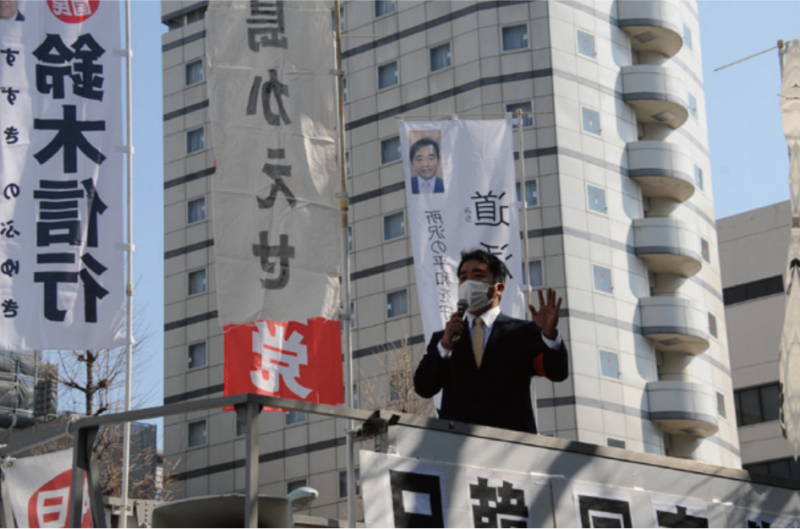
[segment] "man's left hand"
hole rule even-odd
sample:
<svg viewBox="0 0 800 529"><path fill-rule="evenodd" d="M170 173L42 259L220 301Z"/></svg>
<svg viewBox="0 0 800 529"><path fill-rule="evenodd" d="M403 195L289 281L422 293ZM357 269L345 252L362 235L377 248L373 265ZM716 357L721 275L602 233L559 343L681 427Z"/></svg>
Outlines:
<svg viewBox="0 0 800 529"><path fill-rule="evenodd" d="M540 307L538 312L532 304L528 306L531 312L533 321L539 326L544 336L551 340L555 340L558 335L557 327L559 318L559 312L562 301L561 296L556 300L556 293L552 288L548 288L546 302L542 289L538 290L539 303Z"/></svg>

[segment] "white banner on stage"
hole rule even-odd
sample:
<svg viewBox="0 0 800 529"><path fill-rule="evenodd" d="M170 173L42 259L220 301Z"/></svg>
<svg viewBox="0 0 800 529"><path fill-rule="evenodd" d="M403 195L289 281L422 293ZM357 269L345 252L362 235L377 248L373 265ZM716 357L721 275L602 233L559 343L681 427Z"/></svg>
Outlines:
<svg viewBox="0 0 800 529"><path fill-rule="evenodd" d="M18 527L49 527L54 528L69 527L69 505L72 471L73 449L36 456L3 461L3 469L13 512ZM82 510L82 527L92 527L87 484L84 478Z"/></svg>
<svg viewBox="0 0 800 529"><path fill-rule="evenodd" d="M123 246L121 68L119 3L108 0L76 0L60 2L22 1L0 6L0 348L13 350L106 348L122 344L121 331L124 318L124 250Z"/></svg>
<svg viewBox="0 0 800 529"><path fill-rule="evenodd" d="M503 312L513 317L525 319L522 273L522 259L512 140L512 121L510 116L505 120L457 120L426 122L399 122L401 152L405 166L408 221L411 234L418 295L426 343L434 332L441 330L456 308L458 283L457 270L462 250L483 249L497 255L506 265L509 271L501 306Z"/></svg>
<svg viewBox="0 0 800 529"><path fill-rule="evenodd" d="M315 317L335 318L339 307L340 221L334 127L336 122L334 79L330 72L333 62L330 4L324 2L236 1L211 1L206 17L210 108L213 144L217 167L212 183L218 317L225 324L262 320L303 321Z"/></svg>

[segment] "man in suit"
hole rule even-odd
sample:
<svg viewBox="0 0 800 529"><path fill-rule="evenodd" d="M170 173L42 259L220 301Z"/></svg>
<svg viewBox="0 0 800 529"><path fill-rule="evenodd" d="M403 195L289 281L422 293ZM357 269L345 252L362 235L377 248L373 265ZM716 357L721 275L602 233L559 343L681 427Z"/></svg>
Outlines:
<svg viewBox="0 0 800 529"><path fill-rule="evenodd" d="M501 313L499 306L507 271L502 261L484 250L474 250L463 254L458 268L459 297L469 303L466 313L458 312L452 315L444 330L434 333L414 378L415 390L421 397L430 398L443 389L440 418L537 434L530 391L531 377L544 376L553 381L564 381L568 375L568 354L557 328L561 298L556 301L555 291L548 289L545 297L539 289L539 311L530 305L533 322L515 319Z"/></svg>
<svg viewBox="0 0 800 529"><path fill-rule="evenodd" d="M424 137L414 143L410 149L410 157L412 174L416 175L411 178L412 194L444 193L444 180L439 176L440 162L440 152L438 143L434 140L428 137Z"/></svg>
<svg viewBox="0 0 800 529"><path fill-rule="evenodd" d="M25 19L21 12L18 11L18 0L0 0L0 19L12 20L19 21L24 21Z"/></svg>

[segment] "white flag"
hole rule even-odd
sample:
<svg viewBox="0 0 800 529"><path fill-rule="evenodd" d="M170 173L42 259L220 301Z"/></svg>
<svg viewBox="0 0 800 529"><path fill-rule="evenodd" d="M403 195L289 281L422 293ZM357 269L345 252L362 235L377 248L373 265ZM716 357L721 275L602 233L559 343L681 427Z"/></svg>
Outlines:
<svg viewBox="0 0 800 529"><path fill-rule="evenodd" d="M339 183L335 151L335 91L330 71L333 63L330 5L324 2L243 1L212 1L206 16L210 111L213 126L212 137L217 165L212 184L218 316L222 322L277 321L303 321L315 317L333 318L338 312L339 298L340 226L337 194Z"/></svg>
<svg viewBox="0 0 800 529"><path fill-rule="evenodd" d="M45 528L56 528L69 527L70 490L72 475L73 449L43 455L10 460L3 463L7 488L10 496L12 509L18 527ZM92 527L87 483L84 478L82 510L82 527Z"/></svg>
<svg viewBox="0 0 800 529"><path fill-rule="evenodd" d="M522 262L512 143L511 120L507 120L414 122L399 121L401 152L404 161L409 222L411 234L418 295L426 343L433 333L444 328L445 323L456 309L458 284L457 270L462 250L483 249L498 256L506 265L509 271L501 306L503 312L513 317L524 318L525 312L521 266ZM416 155L419 159L415 164L411 161Z"/></svg>
<svg viewBox="0 0 800 529"><path fill-rule="evenodd" d="M107 348L121 343L120 335L124 316L122 197L121 63L118 2L108 0L9 2L0 7L0 348L17 350Z"/></svg>
<svg viewBox="0 0 800 529"><path fill-rule="evenodd" d="M792 221L785 279L786 291L785 316L781 343L780 362L780 376L782 400L781 423L784 435L792 446L795 459L800 456L800 41L795 40L788 43L783 54L783 80L781 94L781 101L784 130L789 149L790 161L790 184Z"/></svg>

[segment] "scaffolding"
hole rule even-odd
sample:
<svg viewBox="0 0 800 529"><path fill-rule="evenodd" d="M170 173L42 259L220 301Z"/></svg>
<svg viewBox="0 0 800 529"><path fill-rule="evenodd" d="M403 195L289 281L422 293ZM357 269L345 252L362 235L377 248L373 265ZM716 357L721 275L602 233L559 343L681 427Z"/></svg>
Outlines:
<svg viewBox="0 0 800 529"><path fill-rule="evenodd" d="M43 361L41 351L29 351L21 352L0 350L0 428L19 428L55 418L58 406L58 370L57 365Z"/></svg>

